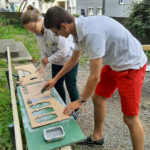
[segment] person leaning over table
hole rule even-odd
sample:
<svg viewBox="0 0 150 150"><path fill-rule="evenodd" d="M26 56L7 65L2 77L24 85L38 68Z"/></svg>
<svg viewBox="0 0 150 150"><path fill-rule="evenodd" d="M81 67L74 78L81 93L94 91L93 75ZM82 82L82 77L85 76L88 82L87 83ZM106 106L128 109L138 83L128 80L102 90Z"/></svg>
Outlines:
<svg viewBox="0 0 150 150"><path fill-rule="evenodd" d="M64 65L60 72L43 86L43 88L47 85L49 85L49 88L55 85L59 79L69 71L77 63L81 53L81 48L87 52L89 58L90 74L88 78L84 89L79 99L67 105L64 111L64 114L69 115L73 110L81 107L84 102L92 95L93 102L94 106L94 120L95 124L93 134L84 141L79 143L83 145L103 145L104 141L102 133L106 111L106 99L110 98L114 92L117 88L120 96L121 105L121 109L123 114L123 119L130 131L133 148L135 150L144 150L144 133L143 128L138 116L139 106L140 101L141 89L143 82L147 60L146 56L143 51L140 42L122 25L118 22L111 18L104 16L95 16L83 17L75 18L62 8L56 6L49 9L46 13L44 20L44 24L46 28L51 30L55 34L63 36L67 38L70 34L74 37L74 41L76 44L75 48L71 57ZM104 65L102 68L102 62Z"/></svg>
<svg viewBox="0 0 150 150"><path fill-rule="evenodd" d="M39 11L31 5L29 5L26 11L22 14L21 18L21 22L25 29L26 29L34 33L35 33L36 38L41 50L41 64L37 71L38 71L40 75L43 75L45 71L45 68L48 63L52 63L52 77L56 77L55 76L61 69L67 60L71 57L74 47L72 36L70 36L67 38L65 38L61 36L55 36L51 31L46 29L43 24L43 22L44 18L40 15ZM72 102L80 97L79 96L79 95L76 83L76 79L78 66L78 61L75 66L66 74L60 78L55 86L56 89L59 94L65 103L66 103L66 95L64 86L63 84L65 80L66 85L71 101Z"/></svg>

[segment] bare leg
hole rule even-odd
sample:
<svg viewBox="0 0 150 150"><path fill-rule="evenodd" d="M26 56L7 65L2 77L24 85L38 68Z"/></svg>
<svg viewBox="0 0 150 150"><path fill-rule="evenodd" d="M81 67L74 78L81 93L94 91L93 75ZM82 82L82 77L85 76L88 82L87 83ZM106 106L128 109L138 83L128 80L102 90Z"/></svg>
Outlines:
<svg viewBox="0 0 150 150"><path fill-rule="evenodd" d="M128 116L124 115L123 120L124 118L124 121L127 125L129 129L131 136L132 143L133 147L133 150L144 150L144 131L141 123L138 117L139 116Z"/></svg>
<svg viewBox="0 0 150 150"><path fill-rule="evenodd" d="M105 97L97 96L99 95L95 95L93 96L94 112L94 123L95 123L93 135L91 137L92 141L96 141L102 139L102 133L104 122L104 121L106 114L106 100L105 102L106 98Z"/></svg>

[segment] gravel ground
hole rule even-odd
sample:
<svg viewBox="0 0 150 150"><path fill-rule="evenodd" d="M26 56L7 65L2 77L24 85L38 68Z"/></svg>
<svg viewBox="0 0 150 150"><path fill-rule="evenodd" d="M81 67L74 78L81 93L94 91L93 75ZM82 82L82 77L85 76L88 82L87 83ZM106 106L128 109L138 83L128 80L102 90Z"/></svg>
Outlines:
<svg viewBox="0 0 150 150"><path fill-rule="evenodd" d="M75 150L128 150L132 149L132 146L129 132L127 127L123 121L122 117L123 117L121 110L120 103L120 99L117 91L116 90L111 99L110 97L107 101L107 112L105 121L104 126L103 135L105 142L104 146L102 147L98 147L78 146L73 146ZM145 136L145 145L144 143L145 150L150 150L150 89L150 72L146 72L146 74L142 90L141 101L140 105L139 116L144 128ZM92 101L93 100L89 99L84 106L81 107L80 112L81 112L77 122L85 135L85 136L89 136L93 131L94 126L93 113L93 106ZM77 83L80 94L81 93L84 87L89 74L89 70L88 63L83 66L80 65L78 70Z"/></svg>

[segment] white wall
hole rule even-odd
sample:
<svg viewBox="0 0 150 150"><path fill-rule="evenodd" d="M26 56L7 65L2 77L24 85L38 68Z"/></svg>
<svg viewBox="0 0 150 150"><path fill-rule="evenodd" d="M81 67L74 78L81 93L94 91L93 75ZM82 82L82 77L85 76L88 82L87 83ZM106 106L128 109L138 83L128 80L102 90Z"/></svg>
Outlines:
<svg viewBox="0 0 150 150"><path fill-rule="evenodd" d="M5 8L10 5L6 4L6 1L4 0L0 0L0 8L3 7L1 8Z"/></svg>

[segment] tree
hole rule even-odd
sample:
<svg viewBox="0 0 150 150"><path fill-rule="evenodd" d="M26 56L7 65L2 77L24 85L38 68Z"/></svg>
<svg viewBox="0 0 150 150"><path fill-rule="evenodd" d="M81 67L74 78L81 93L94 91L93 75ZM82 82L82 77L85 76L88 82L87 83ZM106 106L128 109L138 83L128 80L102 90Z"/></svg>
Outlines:
<svg viewBox="0 0 150 150"><path fill-rule="evenodd" d="M21 8L23 5L24 3L24 6L22 10L23 11L26 5L28 0L23 0L23 1L20 6L19 8L19 12L21 12ZM56 0L40 0L38 1L42 4L45 2L51 2L51 3L55 1ZM10 2L8 1L10 0L6 0L6 1L10 6L14 12L15 12L14 8Z"/></svg>
<svg viewBox="0 0 150 150"><path fill-rule="evenodd" d="M20 6L19 8L19 12L21 12L21 8L23 5L24 3L24 6L22 10L22 12L23 12L27 3L27 0L23 0L23 1Z"/></svg>
<svg viewBox="0 0 150 150"><path fill-rule="evenodd" d="M130 31L142 42L145 43L149 42L150 44L150 1L148 0L143 0L140 4L136 3L133 5L133 9L131 14L130 15L128 19L127 17L126 23L127 24L125 24Z"/></svg>
<svg viewBox="0 0 150 150"><path fill-rule="evenodd" d="M10 5L11 9L15 12L14 8L10 2L8 1L10 0L5 0L7 4L8 3Z"/></svg>

